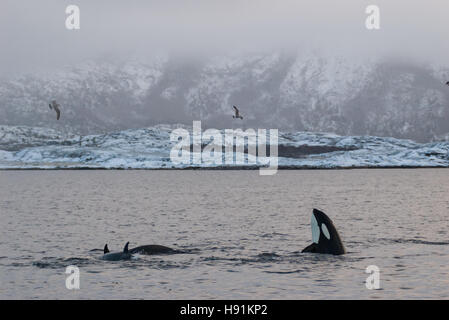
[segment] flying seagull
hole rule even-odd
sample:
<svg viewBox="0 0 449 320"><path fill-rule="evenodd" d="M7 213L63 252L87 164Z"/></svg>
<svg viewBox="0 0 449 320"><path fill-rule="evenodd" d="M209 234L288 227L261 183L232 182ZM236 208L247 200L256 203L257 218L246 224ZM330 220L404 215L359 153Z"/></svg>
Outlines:
<svg viewBox="0 0 449 320"><path fill-rule="evenodd" d="M233 107L235 111L235 115L232 117L236 119L242 119L243 121L243 117L239 114L239 109L235 106L233 106Z"/></svg>
<svg viewBox="0 0 449 320"><path fill-rule="evenodd" d="M59 109L60 105L55 101L57 100L52 100L51 104L49 104L49 108L52 110L55 110L57 116L57 120L61 119L60 118L60 107Z"/></svg>

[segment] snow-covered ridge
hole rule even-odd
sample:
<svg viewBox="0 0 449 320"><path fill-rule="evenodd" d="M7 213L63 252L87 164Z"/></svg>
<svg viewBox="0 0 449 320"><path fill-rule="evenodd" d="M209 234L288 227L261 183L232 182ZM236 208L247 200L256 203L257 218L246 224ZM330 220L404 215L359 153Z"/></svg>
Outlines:
<svg viewBox="0 0 449 320"><path fill-rule="evenodd" d="M191 120L200 120L209 127L228 128L232 126L232 105L239 106L249 127L278 128L285 131L333 132L343 135L364 135L387 136L424 142L449 139L449 87L445 85L449 78L448 66L421 65L390 60L356 59L347 57L304 52L298 53L273 53L219 56L190 61L168 56L120 61L112 60L90 61L47 74L24 75L18 78L0 81L0 124L35 126L51 128L61 131L88 134L146 127L161 123L178 123L191 124ZM62 113L60 121L55 120L54 112L48 108L48 102L55 98L61 106Z"/></svg>
<svg viewBox="0 0 449 320"><path fill-rule="evenodd" d="M174 144L169 138L173 129L180 127L191 131L189 127L178 125L158 125L153 127L121 131L107 134L82 136L62 133L51 129L31 127L0 126L0 169L27 168L53 169L58 168L105 168L136 169L183 168L191 166L174 164L170 159L170 151ZM279 166L297 168L341 168L364 167L449 167L449 142L444 142L421 144L408 140L367 136L342 136L325 133L291 132L279 132ZM218 165L208 164L199 167L213 167Z"/></svg>

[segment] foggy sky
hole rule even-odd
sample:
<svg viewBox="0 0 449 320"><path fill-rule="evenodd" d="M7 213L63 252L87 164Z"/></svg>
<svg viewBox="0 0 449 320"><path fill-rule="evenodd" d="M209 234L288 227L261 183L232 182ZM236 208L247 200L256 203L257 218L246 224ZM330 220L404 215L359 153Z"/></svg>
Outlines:
<svg viewBox="0 0 449 320"><path fill-rule="evenodd" d="M408 0L256 0L163 0L157 1L67 0L1 0L0 5L0 73L2 77L19 73L54 68L104 56L150 55L160 53L174 53L181 56L204 56L218 54L287 50L322 50L326 52L365 57L392 55L449 66L449 0L412 1ZM365 28L366 7L372 4L379 5L381 12L381 31L370 31ZM79 5L81 13L81 30L70 31L65 28L66 6L72 4Z"/></svg>

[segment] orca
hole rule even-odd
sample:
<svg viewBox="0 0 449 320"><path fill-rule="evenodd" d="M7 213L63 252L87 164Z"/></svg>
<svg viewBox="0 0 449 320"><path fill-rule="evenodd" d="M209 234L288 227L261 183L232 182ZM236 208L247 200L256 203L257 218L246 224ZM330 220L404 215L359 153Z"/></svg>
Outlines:
<svg viewBox="0 0 449 320"><path fill-rule="evenodd" d="M113 252L111 253L108 248L107 244L105 245L104 250L104 254L102 258L103 260L112 261L127 260L131 259L131 254L128 249L129 242L127 242L123 250L123 252Z"/></svg>
<svg viewBox="0 0 449 320"><path fill-rule="evenodd" d="M165 246L159 245L144 245L128 250L132 254L136 254L134 253L149 255L166 254L170 254L179 253L179 251Z"/></svg>
<svg viewBox="0 0 449 320"><path fill-rule="evenodd" d="M312 239L313 243L302 250L301 252L318 253L326 254L341 255L346 253L346 251L339 235L331 219L323 212L317 209L313 209L313 213L311 219Z"/></svg>
<svg viewBox="0 0 449 320"><path fill-rule="evenodd" d="M165 246L159 245L142 245L144 246L140 246L128 250L126 251L130 254L138 254L151 255L166 254L170 254L181 253L181 251L170 248ZM104 255L108 254L110 252L107 244L105 244L104 249Z"/></svg>

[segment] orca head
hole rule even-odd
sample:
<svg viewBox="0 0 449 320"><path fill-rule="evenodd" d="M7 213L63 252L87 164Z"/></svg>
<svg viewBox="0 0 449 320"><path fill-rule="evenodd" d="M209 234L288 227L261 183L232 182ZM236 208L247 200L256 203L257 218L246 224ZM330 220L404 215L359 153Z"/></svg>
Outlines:
<svg viewBox="0 0 449 320"><path fill-rule="evenodd" d="M123 253L128 253L129 250L128 249L129 242L127 242L123 250Z"/></svg>
<svg viewBox="0 0 449 320"><path fill-rule="evenodd" d="M108 248L108 246L109 245L105 244L104 249L104 254L105 254L110 252Z"/></svg>
<svg viewBox="0 0 449 320"><path fill-rule="evenodd" d="M331 254L338 255L346 253L346 251L339 235L331 219L323 212L317 209L313 209L313 213L311 219L312 239L313 243L304 249L302 252L307 252L326 253Z"/></svg>

